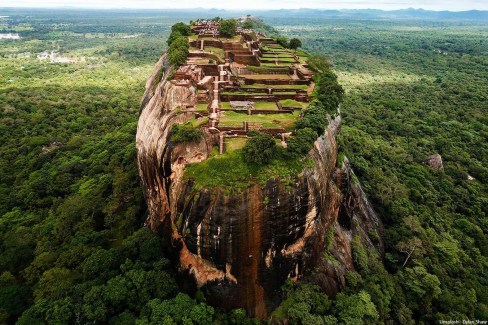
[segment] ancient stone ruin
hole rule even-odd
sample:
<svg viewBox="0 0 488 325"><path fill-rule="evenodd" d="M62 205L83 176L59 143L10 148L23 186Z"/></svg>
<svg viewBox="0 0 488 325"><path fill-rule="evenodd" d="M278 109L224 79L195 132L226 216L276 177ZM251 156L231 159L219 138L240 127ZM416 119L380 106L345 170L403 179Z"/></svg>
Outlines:
<svg viewBox="0 0 488 325"><path fill-rule="evenodd" d="M239 29L237 37L229 38L219 37L219 26L218 22L203 20L193 25L192 29L195 34L189 38L190 52L187 64L180 66L172 77L172 84L183 87L196 86L197 99L192 108L196 116L207 122L201 127L208 128L213 133L220 135L224 142L224 151L227 140L244 137L248 130L257 130L271 134L278 138L287 133L286 123L296 118L300 110L305 107L313 90L312 74L307 66L306 57L299 57L293 51L285 49L275 41L251 30ZM248 120L231 113L250 115ZM266 119L252 117L252 115L269 115ZM282 114L286 114L290 116L283 119Z"/></svg>

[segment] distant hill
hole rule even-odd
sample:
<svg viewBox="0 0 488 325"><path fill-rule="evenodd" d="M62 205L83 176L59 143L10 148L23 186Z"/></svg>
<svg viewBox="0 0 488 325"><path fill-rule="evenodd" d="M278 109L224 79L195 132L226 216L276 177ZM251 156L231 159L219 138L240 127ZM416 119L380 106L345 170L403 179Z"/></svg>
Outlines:
<svg viewBox="0 0 488 325"><path fill-rule="evenodd" d="M488 11L484 11L474 10L458 12L450 11L435 11L409 8L400 10L388 11L373 9L355 9L333 10L303 9L284 9L268 11L261 11L260 13L267 16L276 17L284 16L289 17L293 16L298 17L307 17L307 16L316 18L320 17L335 18L368 19L411 19L434 20L472 20L488 22Z"/></svg>
<svg viewBox="0 0 488 325"><path fill-rule="evenodd" d="M211 18L216 16L225 17L234 17L245 14L252 14L258 16L270 18L294 17L299 18L308 18L349 19L366 20L401 19L412 20L467 21L486 22L488 25L488 11L484 10L456 11L436 11L410 8L406 9L388 11L375 9L352 9L330 10L312 9L308 8L296 9L258 10L229 10L213 8L208 9L202 8L180 9L132 9L128 8L124 9L93 9L70 7L53 9L58 13L62 12L66 15L75 11L78 15L81 9L84 13L94 14L92 12L105 13L109 12L120 15L128 13L132 15L136 13L143 15L149 13L153 14L162 13L169 13L182 19L207 18ZM2 14L10 15L28 10L35 14L44 13L52 14L53 8L4 8L0 7Z"/></svg>

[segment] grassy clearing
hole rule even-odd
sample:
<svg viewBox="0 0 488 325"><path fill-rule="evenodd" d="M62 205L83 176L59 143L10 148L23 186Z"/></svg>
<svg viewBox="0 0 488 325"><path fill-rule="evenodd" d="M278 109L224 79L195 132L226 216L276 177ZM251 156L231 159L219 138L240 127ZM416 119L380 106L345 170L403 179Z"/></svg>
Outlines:
<svg viewBox="0 0 488 325"><path fill-rule="evenodd" d="M277 57L281 59L292 59L294 58L292 54L282 53L284 54L272 53L264 53L262 57L262 58L267 59L274 59Z"/></svg>
<svg viewBox="0 0 488 325"><path fill-rule="evenodd" d="M225 58L225 53L223 49L211 46L204 46L204 50L207 52L211 53L215 55L221 59L224 60Z"/></svg>
<svg viewBox="0 0 488 325"><path fill-rule="evenodd" d="M229 192L238 192L254 184L264 185L269 179L278 178L287 186L292 186L295 179L306 167L311 167L312 163L310 159L306 158L299 158L288 155L284 149L278 147L274 158L268 165L262 166L247 162L242 153L242 149L231 150L222 155L215 156L197 164L188 165L185 169L184 179L194 179L196 189L218 187Z"/></svg>
<svg viewBox="0 0 488 325"><path fill-rule="evenodd" d="M253 72L260 74L274 74L272 73L287 74L289 71L289 65L278 65L272 64L274 65L262 66L248 66L247 69Z"/></svg>
<svg viewBox="0 0 488 325"><path fill-rule="evenodd" d="M199 127L204 125L208 123L209 120L208 117L203 117L196 119L192 119L190 122L193 127Z"/></svg>
<svg viewBox="0 0 488 325"><path fill-rule="evenodd" d="M244 85L240 86L240 88L249 89L255 88L266 89L270 88L279 89L291 89L295 90L296 89L302 90L306 90L310 87L307 85L273 85L257 84L254 84L250 85Z"/></svg>
<svg viewBox="0 0 488 325"><path fill-rule="evenodd" d="M287 99L285 100L280 100L279 102L281 103L283 107L300 107L303 109L307 107L308 107L309 103L305 102L301 102L291 99Z"/></svg>
<svg viewBox="0 0 488 325"><path fill-rule="evenodd" d="M278 110L278 108L275 102L254 102L253 106L254 106L255 109L272 110ZM233 108L230 104L230 102L221 102L221 105L223 109L235 109L237 108ZM245 108L238 108L244 111L247 111L247 109Z"/></svg>
<svg viewBox="0 0 488 325"><path fill-rule="evenodd" d="M243 148L248 139L244 137L237 137L235 138L226 138L225 141L225 148L226 152L230 153L236 150L241 149Z"/></svg>
<svg viewBox="0 0 488 325"><path fill-rule="evenodd" d="M208 109L208 104L206 103L199 103L196 105L196 109L199 111L207 111Z"/></svg>
<svg viewBox="0 0 488 325"><path fill-rule="evenodd" d="M240 75L240 77L241 77L252 80L269 80L267 79L276 80L291 80L291 78L289 75L285 74L261 74L257 75Z"/></svg>
<svg viewBox="0 0 488 325"><path fill-rule="evenodd" d="M278 110L278 108L275 102L255 102L254 104L254 108L258 109L269 110Z"/></svg>
<svg viewBox="0 0 488 325"><path fill-rule="evenodd" d="M260 59L261 62L268 63L273 63L278 59L279 62L284 63L293 63L297 61L292 57L277 57L279 58L273 57L264 57Z"/></svg>
<svg viewBox="0 0 488 325"><path fill-rule="evenodd" d="M275 114L264 114L248 115L244 113L240 113L229 111L225 112L222 112L219 122L219 126L223 126L232 127L232 126L241 127L243 122L248 122L252 124L257 124L263 127L282 127L288 130L292 128L294 123L298 118L299 112L297 111L292 114L279 113Z"/></svg>
<svg viewBox="0 0 488 325"><path fill-rule="evenodd" d="M267 95L267 92L248 92L230 91L226 91L228 92L223 92L222 95L239 95L254 96ZM294 95L297 93L292 91L290 92L280 92L280 94L293 95Z"/></svg>
<svg viewBox="0 0 488 325"><path fill-rule="evenodd" d="M221 108L226 109L230 109L232 108L230 104L230 102L221 102Z"/></svg>
<svg viewBox="0 0 488 325"><path fill-rule="evenodd" d="M289 68L290 66L290 64L288 63L277 63L279 64L273 63L261 63L260 67L269 68Z"/></svg>

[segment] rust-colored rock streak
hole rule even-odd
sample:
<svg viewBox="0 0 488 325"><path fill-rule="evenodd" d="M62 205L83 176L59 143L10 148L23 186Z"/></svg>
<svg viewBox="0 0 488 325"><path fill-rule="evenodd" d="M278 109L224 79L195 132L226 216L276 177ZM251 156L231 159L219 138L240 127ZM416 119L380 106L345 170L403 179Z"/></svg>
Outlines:
<svg viewBox="0 0 488 325"><path fill-rule="evenodd" d="M382 250L382 242L374 242L369 236L373 232L381 233L382 225L359 185L352 182L353 174L346 159L342 168L336 168L337 150L336 136L340 128L340 116L331 119L322 136L317 139L309 155L313 162L313 167L307 167L296 177L292 186L286 186L278 179L271 179L263 186L256 184L238 193L228 194L217 188L197 190L191 180L183 179L184 167L179 161L197 162L207 158L217 139L208 133L199 143L176 145L169 143L168 136L171 125L176 122L182 122L193 116L185 110L196 103L196 94L191 88L177 86L163 77L161 82L155 76L147 84L137 131L137 144L139 171L149 209L148 226L171 240L177 252L179 269L193 278L197 286L205 292L209 303L227 308L244 307L250 315L264 319L280 302L280 288L288 277L294 280L306 277L319 284L332 295L345 286L344 272L354 269L351 246L354 236L359 236L364 245ZM164 56L156 66L155 71L165 66ZM333 236L332 244L326 242L331 231Z"/></svg>

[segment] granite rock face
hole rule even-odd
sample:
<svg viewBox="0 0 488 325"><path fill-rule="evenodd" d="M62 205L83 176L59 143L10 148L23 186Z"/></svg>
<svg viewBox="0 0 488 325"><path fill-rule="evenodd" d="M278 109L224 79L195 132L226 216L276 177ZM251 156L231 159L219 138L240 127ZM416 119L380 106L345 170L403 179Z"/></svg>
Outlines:
<svg viewBox="0 0 488 325"><path fill-rule="evenodd" d="M440 154L434 154L430 156L425 160L424 159L424 164L425 164L436 170L437 170L443 169L443 162L442 158Z"/></svg>
<svg viewBox="0 0 488 325"><path fill-rule="evenodd" d="M207 158L218 138L207 132L199 143L175 145L169 141L169 131L172 125L193 118L193 113L188 111L196 102L197 96L192 88L175 85L156 73L164 67L164 55L156 66L155 71L146 86L136 138L138 154L139 171L149 210L147 226L165 237L172 243L179 268L184 275L206 294L209 303L227 308L243 307L252 317L265 318L280 302L280 288L287 279L308 278L322 286L331 296L345 286L344 274L349 270L354 270L352 255L352 240L357 236L363 245L382 251L381 235L382 225L355 178L347 160L338 169L336 137L340 129L340 116L329 119L329 124L308 154L314 166L305 168L295 179L293 185L285 184L278 179L269 179L264 186L256 184L235 194L230 194L218 188L196 189L192 180L183 178L184 166L181 162L196 163ZM334 256L333 263L328 256Z"/></svg>

